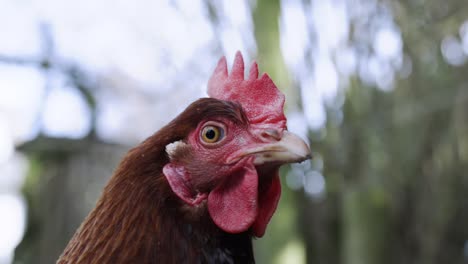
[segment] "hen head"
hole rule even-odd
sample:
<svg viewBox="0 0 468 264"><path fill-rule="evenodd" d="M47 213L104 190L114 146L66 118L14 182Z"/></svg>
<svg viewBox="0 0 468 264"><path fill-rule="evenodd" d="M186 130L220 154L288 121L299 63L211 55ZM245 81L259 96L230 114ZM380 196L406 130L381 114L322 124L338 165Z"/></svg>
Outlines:
<svg viewBox="0 0 468 264"><path fill-rule="evenodd" d="M310 150L303 140L286 130L286 119L283 113L284 97L266 74L258 79L258 69L255 62L251 68L248 80L244 80L244 65L241 54L237 53L231 74L227 73L226 59L222 58L208 84L208 93L212 98L200 99L184 111L197 111L203 118L185 138L167 145L166 149L170 162L163 167L163 172L173 192L188 205L193 207L206 206L213 221L219 228L228 233L240 233L251 229L254 236L261 237L265 233L266 227L276 208L280 197L281 189L279 177L279 168L282 164L302 161L310 157Z"/></svg>

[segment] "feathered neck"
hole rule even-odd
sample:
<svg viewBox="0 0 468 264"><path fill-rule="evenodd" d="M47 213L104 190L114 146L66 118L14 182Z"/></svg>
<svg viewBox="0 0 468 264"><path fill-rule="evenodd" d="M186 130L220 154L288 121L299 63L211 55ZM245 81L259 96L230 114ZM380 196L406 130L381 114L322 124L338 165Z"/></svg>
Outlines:
<svg viewBox="0 0 468 264"><path fill-rule="evenodd" d="M162 174L162 166L169 161L164 149L166 145L180 137L172 133L171 124L164 128L128 153L105 188L95 208L84 221L71 240L57 263L63 264L68 263L254 263L252 248L251 237L249 233L229 234L222 231L212 222L204 203L195 208L185 205L172 191L166 179Z"/></svg>

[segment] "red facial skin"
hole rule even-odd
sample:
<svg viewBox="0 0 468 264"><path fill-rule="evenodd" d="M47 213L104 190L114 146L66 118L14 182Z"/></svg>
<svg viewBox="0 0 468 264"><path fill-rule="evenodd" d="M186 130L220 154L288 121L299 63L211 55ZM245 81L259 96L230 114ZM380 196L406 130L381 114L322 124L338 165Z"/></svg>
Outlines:
<svg viewBox="0 0 468 264"><path fill-rule="evenodd" d="M192 164L199 168L192 168L190 172L201 171L199 175L195 174L193 175L192 184L199 186L207 182L219 180L223 180L226 175L230 175L241 167L245 161L235 164L229 161L235 158L232 156L240 150L245 149L257 144L261 143L260 139L250 131L248 126L235 124L229 120L214 120L201 123L194 132L189 135L187 140L188 144L192 146L197 158L200 162L197 164ZM201 135L202 129L208 125L213 125L219 127L224 128L224 137L215 143L207 143L202 140Z"/></svg>
<svg viewBox="0 0 468 264"><path fill-rule="evenodd" d="M255 236L263 236L266 226L276 208L279 198L281 189L278 176L278 166L266 167L260 171L254 165L255 156L249 155L239 158L239 154L247 150L276 141L280 139L264 133L262 129L255 128L243 123L236 123L228 119L219 119L201 122L196 129L186 138L186 145L181 146L182 150L176 150L185 154L180 158L174 158L172 162L165 166L163 170L174 192L187 203L193 206L197 206L206 200L209 213L216 225L226 232L233 233L238 233L248 230L251 226ZM224 130L224 136L214 143L206 143L201 136L203 128L208 125L218 127ZM282 131L276 131L277 135L281 136Z"/></svg>

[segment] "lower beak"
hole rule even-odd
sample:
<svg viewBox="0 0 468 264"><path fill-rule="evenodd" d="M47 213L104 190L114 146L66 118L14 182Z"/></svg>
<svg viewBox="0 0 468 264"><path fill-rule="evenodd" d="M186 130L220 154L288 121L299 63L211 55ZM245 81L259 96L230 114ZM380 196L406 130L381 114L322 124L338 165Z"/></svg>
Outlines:
<svg viewBox="0 0 468 264"><path fill-rule="evenodd" d="M251 155L255 157L254 162L255 165L260 165L268 163L281 164L301 162L311 158L311 152L309 148L305 142L298 136L293 133L286 131L284 131L282 136L280 140L276 142L263 145L250 149L240 155L243 156Z"/></svg>

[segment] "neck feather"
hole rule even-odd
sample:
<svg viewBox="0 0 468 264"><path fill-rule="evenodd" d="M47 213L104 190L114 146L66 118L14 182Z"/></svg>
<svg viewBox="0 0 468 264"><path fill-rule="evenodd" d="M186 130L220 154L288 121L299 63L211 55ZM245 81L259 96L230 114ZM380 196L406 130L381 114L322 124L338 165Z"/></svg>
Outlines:
<svg viewBox="0 0 468 264"><path fill-rule="evenodd" d="M123 170L119 169L106 187L94 210L90 213L71 240L58 262L62 264L67 263L242 263L254 263L250 233L228 234L220 230L213 222L209 216L205 203L196 208L185 205L173 194L165 178L161 173L151 176L139 177L125 173L133 170Z"/></svg>

